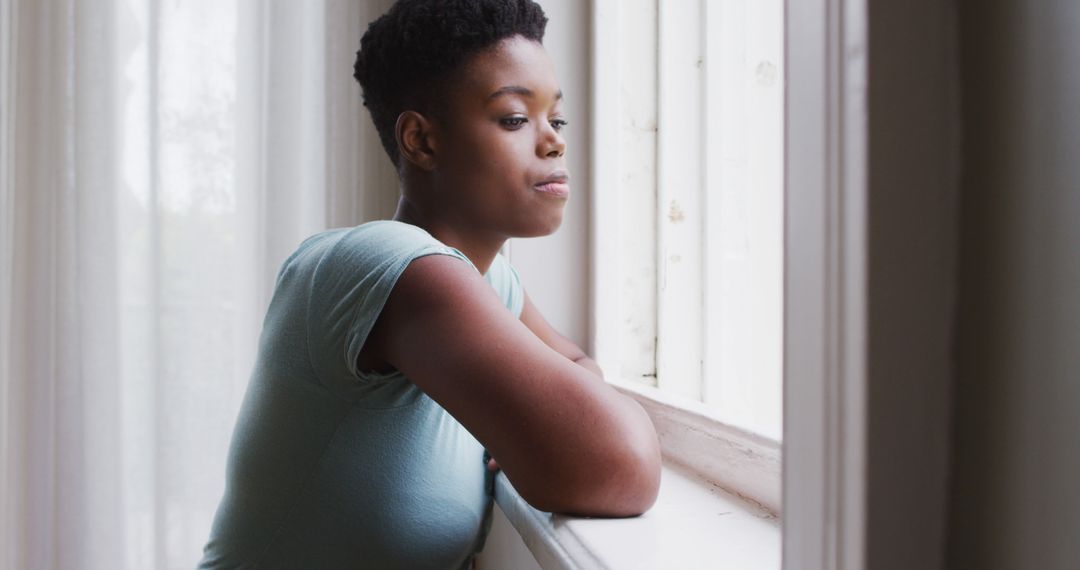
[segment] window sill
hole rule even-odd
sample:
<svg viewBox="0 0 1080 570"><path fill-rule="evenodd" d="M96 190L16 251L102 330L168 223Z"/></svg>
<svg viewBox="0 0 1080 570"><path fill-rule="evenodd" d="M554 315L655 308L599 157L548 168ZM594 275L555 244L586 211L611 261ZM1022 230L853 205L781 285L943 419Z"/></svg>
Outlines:
<svg viewBox="0 0 1080 570"><path fill-rule="evenodd" d="M676 466L665 465L662 472L662 483L657 502L652 509L639 517L624 519L594 519L551 514L534 509L520 497L503 474L497 475L495 489L496 502L541 567L546 570L607 568L634 569L707 567L774 570L780 568L781 534L778 520L774 515L714 486L702 482Z"/></svg>
<svg viewBox="0 0 1080 570"><path fill-rule="evenodd" d="M777 442L734 428L708 416L708 411L696 403L673 398L653 388L624 382L612 382L614 387L638 401L650 415L657 430L664 456L661 486L656 505L640 517L625 519L594 519L551 514L534 509L519 496L503 473L496 477L495 501L543 569L604 568L666 568L725 567L745 569L779 569L781 554L781 533L777 515L780 505L780 447Z"/></svg>
<svg viewBox="0 0 1080 570"><path fill-rule="evenodd" d="M638 401L649 415L658 434L665 463L679 466L692 475L755 504L774 515L779 515L781 508L781 446L778 442L724 423L713 417L705 406L697 402L665 393L653 387L627 381L608 381L614 388Z"/></svg>

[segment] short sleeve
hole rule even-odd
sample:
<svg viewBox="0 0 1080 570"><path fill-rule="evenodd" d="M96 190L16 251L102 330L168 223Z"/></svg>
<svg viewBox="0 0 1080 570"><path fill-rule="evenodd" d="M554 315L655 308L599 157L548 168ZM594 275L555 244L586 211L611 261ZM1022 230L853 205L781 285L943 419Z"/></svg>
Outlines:
<svg viewBox="0 0 1080 570"><path fill-rule="evenodd" d="M410 262L420 257L436 254L452 256L471 264L467 257L457 250L443 244L422 229L401 222L384 221L365 224L346 232L323 252L312 275L308 299L307 330L309 353L313 367L320 380L329 389L351 401L369 378L361 377L356 365L358 356L397 281Z"/></svg>
<svg viewBox="0 0 1080 570"><path fill-rule="evenodd" d="M495 290L506 306L515 317L520 318L524 303L524 290L519 276L515 269L502 254L497 254L484 277Z"/></svg>

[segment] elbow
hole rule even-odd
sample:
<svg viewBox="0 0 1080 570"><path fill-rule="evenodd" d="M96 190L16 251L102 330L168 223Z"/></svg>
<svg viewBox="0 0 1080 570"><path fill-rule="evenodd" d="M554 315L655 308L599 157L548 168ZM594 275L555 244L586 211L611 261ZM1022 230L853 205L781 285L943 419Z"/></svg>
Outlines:
<svg viewBox="0 0 1080 570"><path fill-rule="evenodd" d="M523 497L533 506L542 511L578 516L613 518L636 517L648 511L656 502L661 482L661 455L659 443L651 422L643 410L638 409L644 421L638 424L640 430L632 436L621 438L620 444L597 456L592 461L578 462L578 468L564 477L557 477L564 484L548 487L541 496Z"/></svg>
<svg viewBox="0 0 1080 570"><path fill-rule="evenodd" d="M645 513L654 505L658 497L661 480L661 457L658 445L652 446L643 445L629 453L624 460L625 462L620 468L620 482L608 487L614 492L603 504L597 505L591 512L581 513L590 516L613 517L635 517Z"/></svg>
<svg viewBox="0 0 1080 570"><path fill-rule="evenodd" d="M630 451L619 459L596 463L591 466L592 472L583 477L581 484L564 488L562 492L541 502L544 508L534 505L541 510L568 515L607 518L617 518L636 517L646 512L655 504L659 491L661 474L659 453L648 449Z"/></svg>
<svg viewBox="0 0 1080 570"><path fill-rule="evenodd" d="M634 442L625 448L621 456L622 484L612 487L624 490L613 499L610 517L632 517L641 515L651 508L657 500L661 483L662 455L658 437L653 424L647 413L637 402L627 399L631 410L631 415L637 417L635 434L624 441Z"/></svg>

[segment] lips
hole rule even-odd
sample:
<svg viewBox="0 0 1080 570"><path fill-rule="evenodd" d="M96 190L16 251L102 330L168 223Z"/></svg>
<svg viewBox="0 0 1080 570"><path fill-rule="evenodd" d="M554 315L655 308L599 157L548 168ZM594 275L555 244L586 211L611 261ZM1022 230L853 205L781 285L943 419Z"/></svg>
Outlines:
<svg viewBox="0 0 1080 570"><path fill-rule="evenodd" d="M557 197L568 197L570 189L568 184L569 176L565 171L556 171L543 180L535 184L534 187L537 191Z"/></svg>

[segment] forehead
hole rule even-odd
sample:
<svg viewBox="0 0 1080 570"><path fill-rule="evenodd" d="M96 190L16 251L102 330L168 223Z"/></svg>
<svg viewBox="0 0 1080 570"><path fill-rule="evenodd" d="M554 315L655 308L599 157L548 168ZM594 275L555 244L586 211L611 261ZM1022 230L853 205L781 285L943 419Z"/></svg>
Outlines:
<svg viewBox="0 0 1080 570"><path fill-rule="evenodd" d="M460 79L460 94L475 103L486 105L491 95L506 87L521 87L533 92L538 99L555 99L560 90L553 65L542 44L517 36L502 40L493 46L472 56L463 67ZM520 96L519 92L511 89L508 96Z"/></svg>

